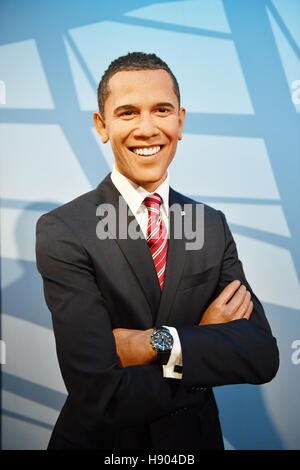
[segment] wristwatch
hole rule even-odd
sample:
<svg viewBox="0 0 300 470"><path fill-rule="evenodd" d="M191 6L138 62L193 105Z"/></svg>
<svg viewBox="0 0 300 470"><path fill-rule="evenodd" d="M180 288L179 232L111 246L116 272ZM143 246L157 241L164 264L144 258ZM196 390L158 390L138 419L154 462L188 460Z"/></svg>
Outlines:
<svg viewBox="0 0 300 470"><path fill-rule="evenodd" d="M174 342L173 337L168 329L164 327L158 328L154 327L154 331L151 336L150 342L154 350L157 351L158 362L163 365L167 364L172 351L173 343Z"/></svg>

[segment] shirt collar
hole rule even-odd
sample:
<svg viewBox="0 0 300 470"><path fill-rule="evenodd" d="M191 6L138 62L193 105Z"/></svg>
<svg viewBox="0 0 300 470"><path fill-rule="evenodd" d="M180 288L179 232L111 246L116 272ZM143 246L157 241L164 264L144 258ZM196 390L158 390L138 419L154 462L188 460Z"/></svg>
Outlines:
<svg viewBox="0 0 300 470"><path fill-rule="evenodd" d="M127 204L133 213L136 214L144 200L148 196L152 194L156 193L160 195L162 199L162 206L168 216L169 208L169 173L163 182L156 190L151 193L147 191L141 186L138 185L123 175L116 169L114 164L111 175L111 179L113 183L119 191L125 200Z"/></svg>

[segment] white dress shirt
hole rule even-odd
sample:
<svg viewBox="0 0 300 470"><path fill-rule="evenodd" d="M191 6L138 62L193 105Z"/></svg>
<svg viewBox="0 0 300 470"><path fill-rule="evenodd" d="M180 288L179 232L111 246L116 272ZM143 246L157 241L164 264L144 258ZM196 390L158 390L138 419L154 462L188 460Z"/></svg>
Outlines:
<svg viewBox="0 0 300 470"><path fill-rule="evenodd" d="M111 180L122 196L136 219L145 238L147 238L148 216L148 209L143 202L146 197L154 193L156 193L160 195L162 199L161 210L162 217L167 229L167 234L169 234L169 174L167 177L159 187L152 193L150 193L142 187L133 182L119 172L114 165L111 175ZM182 372L174 372L174 366L177 365L182 366L182 354L181 345L177 330L176 328L167 326L174 339L172 351L168 363L162 366L163 368L163 376L167 378L171 378L182 379Z"/></svg>

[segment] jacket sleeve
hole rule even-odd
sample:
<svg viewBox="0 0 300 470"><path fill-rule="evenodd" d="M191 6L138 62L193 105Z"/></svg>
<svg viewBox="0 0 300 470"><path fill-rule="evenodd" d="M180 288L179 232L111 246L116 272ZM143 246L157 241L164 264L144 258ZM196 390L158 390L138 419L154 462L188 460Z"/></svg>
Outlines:
<svg viewBox="0 0 300 470"><path fill-rule="evenodd" d="M269 381L275 376L279 366L279 355L276 340L273 336L262 306L246 280L242 265L238 257L236 246L223 213L219 212L224 229L225 244L223 260L216 296L224 289L227 284L236 279L241 281L251 293L251 298L254 304L252 313L249 320L241 319L221 324L180 327L177 328L181 343L183 359L183 373L182 386L189 386L197 384L203 386L215 386L240 383L261 384Z"/></svg>
<svg viewBox="0 0 300 470"><path fill-rule="evenodd" d="M92 262L83 246L63 220L52 214L46 214L40 218L37 224L36 241L36 251L37 267L42 276L46 302L52 314L53 327L59 364L70 399L78 411L78 416L84 428L92 433L96 430L104 430L109 426L114 427L144 423L159 417L176 408L176 404L172 400L172 390L167 381L163 379L161 366L157 364L120 368L107 305L95 281Z"/></svg>

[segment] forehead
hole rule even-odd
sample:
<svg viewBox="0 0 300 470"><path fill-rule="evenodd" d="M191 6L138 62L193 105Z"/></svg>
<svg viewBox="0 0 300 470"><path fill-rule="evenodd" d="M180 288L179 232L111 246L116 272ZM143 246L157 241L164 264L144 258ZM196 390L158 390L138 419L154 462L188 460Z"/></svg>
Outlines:
<svg viewBox="0 0 300 470"><path fill-rule="evenodd" d="M178 100L174 90L173 81L168 72L162 69L157 69L153 70L147 69L146 70L130 71L122 71L118 72L111 77L108 84L109 86L109 95L106 101L108 105L119 106L121 100L122 104L136 104L154 102L163 102L168 101L175 104L173 105L178 105Z"/></svg>

